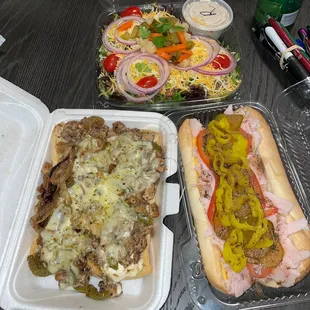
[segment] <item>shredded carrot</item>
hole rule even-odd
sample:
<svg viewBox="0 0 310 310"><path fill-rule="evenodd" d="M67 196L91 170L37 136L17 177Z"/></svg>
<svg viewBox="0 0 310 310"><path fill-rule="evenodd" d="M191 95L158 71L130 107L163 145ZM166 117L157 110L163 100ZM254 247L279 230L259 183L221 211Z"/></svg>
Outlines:
<svg viewBox="0 0 310 310"><path fill-rule="evenodd" d="M168 61L169 59L170 61L171 55L168 54L164 52L160 52L158 53L157 51L157 55L164 59Z"/></svg>
<svg viewBox="0 0 310 310"><path fill-rule="evenodd" d="M158 48L157 51L158 53L163 52L167 53L171 53L179 51L186 49L186 44L178 44L176 45L162 48Z"/></svg>
<svg viewBox="0 0 310 310"><path fill-rule="evenodd" d="M194 53L192 51L188 50L182 50L180 51L183 55L184 54L192 55Z"/></svg>
<svg viewBox="0 0 310 310"><path fill-rule="evenodd" d="M148 38L149 41L152 41L153 38L156 37L162 36L162 34L158 33L151 33L149 37Z"/></svg>
<svg viewBox="0 0 310 310"><path fill-rule="evenodd" d="M192 56L189 54L184 54L180 56L178 60L178 62L182 62L184 60L189 58L190 57Z"/></svg>
<svg viewBox="0 0 310 310"><path fill-rule="evenodd" d="M132 26L134 22L132 21L128 21L120 25L117 29L119 31L125 31L132 27Z"/></svg>
<svg viewBox="0 0 310 310"><path fill-rule="evenodd" d="M177 34L181 43L184 44L188 43L187 42L186 38L185 37L184 32L180 31L178 31Z"/></svg>

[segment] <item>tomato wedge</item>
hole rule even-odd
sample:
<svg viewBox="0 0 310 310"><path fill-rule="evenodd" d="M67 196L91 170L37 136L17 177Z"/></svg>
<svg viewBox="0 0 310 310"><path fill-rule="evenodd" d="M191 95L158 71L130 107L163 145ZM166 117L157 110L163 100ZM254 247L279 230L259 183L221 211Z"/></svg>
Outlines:
<svg viewBox="0 0 310 310"><path fill-rule="evenodd" d="M117 66L118 60L119 62L119 57L115 54L110 54L109 57L108 55L104 61L104 67L107 72L114 72Z"/></svg>
<svg viewBox="0 0 310 310"><path fill-rule="evenodd" d="M266 208L266 204L265 200L261 187L257 178L254 172L250 169L251 180L252 186L253 186L256 193L260 196L263 208L264 209ZM240 131L247 140L248 141L247 148L247 154L251 153L250 152L252 141L252 137L248 134L241 128L239 128ZM275 213L270 214L271 215Z"/></svg>
<svg viewBox="0 0 310 310"><path fill-rule="evenodd" d="M141 78L137 83L137 85L143 88L150 88L156 86L158 82L157 78L153 76L148 76Z"/></svg>
<svg viewBox="0 0 310 310"><path fill-rule="evenodd" d="M262 205L263 209L267 208L266 207L266 203L261 187L257 178L254 172L250 169L251 181L253 187L255 191L260 197L260 198Z"/></svg>
<svg viewBox="0 0 310 310"><path fill-rule="evenodd" d="M268 217L277 213L278 211L279 210L275 207L271 207L273 208L268 208L264 210L264 216L267 217Z"/></svg>
<svg viewBox="0 0 310 310"><path fill-rule="evenodd" d="M229 57L227 55L223 54L218 54L216 58L213 60L211 64L214 69L218 69L222 68L224 69L229 67L231 62Z"/></svg>
<svg viewBox="0 0 310 310"><path fill-rule="evenodd" d="M248 133L247 135L246 131L241 128L239 128L239 129L242 134L247 140L248 144L247 145L247 154L249 154L251 149L252 139L252 138Z"/></svg>
<svg viewBox="0 0 310 310"><path fill-rule="evenodd" d="M215 185L213 193L211 199L208 209L207 214L209 220L212 226L214 226L214 219L216 208L216 198L215 193L218 186L219 180L217 175L215 174L214 173L215 181Z"/></svg>
<svg viewBox="0 0 310 310"><path fill-rule="evenodd" d="M123 17L135 15L142 17L142 13L139 7L136 6L133 6L126 8L121 14L120 13L121 17Z"/></svg>
<svg viewBox="0 0 310 310"><path fill-rule="evenodd" d="M200 131L197 137L197 149L200 156L200 157L206 165L207 167L211 169L211 166L210 161L204 150L204 138L208 132L206 129ZM214 217L216 209L216 200L215 193L218 186L219 180L218 176L214 173L215 181L215 185L214 190L212 195L207 213L208 218L211 224L214 225Z"/></svg>
<svg viewBox="0 0 310 310"><path fill-rule="evenodd" d="M203 161L207 166L209 168L211 168L210 161L206 154L204 150L204 137L208 132L205 128L205 130L200 131L197 137L197 146L198 152L200 156Z"/></svg>
<svg viewBox="0 0 310 310"><path fill-rule="evenodd" d="M265 278L269 275L271 274L272 270L272 268L267 267L263 267L261 268L261 272L262 273L258 274L255 272L253 264L247 264L247 267L252 277L259 278Z"/></svg>

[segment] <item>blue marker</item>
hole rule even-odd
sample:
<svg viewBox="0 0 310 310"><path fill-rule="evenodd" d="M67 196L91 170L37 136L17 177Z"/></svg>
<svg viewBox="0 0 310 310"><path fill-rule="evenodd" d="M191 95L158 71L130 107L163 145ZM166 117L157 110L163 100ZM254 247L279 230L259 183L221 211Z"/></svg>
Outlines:
<svg viewBox="0 0 310 310"><path fill-rule="evenodd" d="M302 41L300 40L302 39L296 38L296 41L298 45L304 49L306 49Z"/></svg>

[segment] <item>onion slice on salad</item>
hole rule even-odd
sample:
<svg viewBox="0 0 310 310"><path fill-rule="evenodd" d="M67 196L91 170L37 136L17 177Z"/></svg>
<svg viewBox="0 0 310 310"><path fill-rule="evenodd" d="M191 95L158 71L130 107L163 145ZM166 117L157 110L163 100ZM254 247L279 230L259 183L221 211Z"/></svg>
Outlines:
<svg viewBox="0 0 310 310"><path fill-rule="evenodd" d="M136 48L127 50L121 49L114 46L108 41L108 34L112 27L117 26L124 23L124 22L132 20L133 21L142 22L140 23L144 22L144 19L140 17L136 16L129 16L118 19L107 26L102 36L102 41L106 49L111 52L118 54L129 54L138 50L141 47L137 46ZM116 34L117 30L116 28L115 31L114 35ZM124 43L124 44L129 45L128 43ZM132 43L135 44L136 42Z"/></svg>
<svg viewBox="0 0 310 310"><path fill-rule="evenodd" d="M213 49L213 54L210 60L208 61L211 62L216 58L216 57L219 53L220 52L220 48L221 48L218 42L214 39L206 37L198 36L196 37L202 40L206 41L212 45Z"/></svg>
<svg viewBox="0 0 310 310"><path fill-rule="evenodd" d="M213 60L216 56L213 58L215 51L215 47L210 43L202 37L196 37L194 36L191 38L193 42L197 41L197 40L201 42L205 47L208 53L208 57L203 60L203 62L195 65L186 67L182 67L177 65L170 64L171 67L175 69L184 71L193 70L200 67L207 65L211 60L212 58Z"/></svg>
<svg viewBox="0 0 310 310"><path fill-rule="evenodd" d="M170 74L170 70L167 62L161 59L159 56L151 54L146 53L142 53L138 55L130 59L130 60L125 66L125 72L123 71L123 79L127 78L128 81L130 86L140 93L149 94L155 91L159 90L164 86L167 81ZM130 68L133 62L134 62L139 59L140 60L141 60L145 59L156 64L159 68L160 78L158 82L155 86L148 88L144 88L137 85L133 80L130 74ZM126 77L125 78L124 74L128 73Z"/></svg>
<svg viewBox="0 0 310 310"><path fill-rule="evenodd" d="M152 57L158 57L156 56L143 53L135 53L127 56L122 60L117 69L115 73L116 81L119 90L126 99L138 103L142 103L151 99L157 94L158 94L162 86L153 91L150 95L149 89L142 88L137 85L134 86L130 85L126 74L130 67L130 64L136 59L140 59L141 55ZM130 94L135 94L140 97L135 97ZM168 77L169 75L169 67L168 69ZM143 91L138 90L141 88ZM163 64L162 65L163 68Z"/></svg>
<svg viewBox="0 0 310 310"><path fill-rule="evenodd" d="M230 61L230 63L229 67L220 69L204 69L202 65L201 67L195 69L195 71L196 71L203 74L215 76L218 75L224 75L229 73L233 71L237 66L237 62L234 56L226 49L222 47L220 47L220 51L219 54L224 54L229 57Z"/></svg>

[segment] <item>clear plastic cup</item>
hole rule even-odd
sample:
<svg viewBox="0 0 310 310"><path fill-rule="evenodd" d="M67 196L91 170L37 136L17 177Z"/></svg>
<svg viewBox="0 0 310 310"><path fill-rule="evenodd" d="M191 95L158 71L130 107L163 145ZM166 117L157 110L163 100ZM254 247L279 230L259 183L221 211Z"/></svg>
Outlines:
<svg viewBox="0 0 310 310"><path fill-rule="evenodd" d="M227 30L232 23L233 19L233 12L231 8L225 1L219 0L187 0L184 4L182 8L182 14L185 21L189 24L189 28L193 35L197 35L208 36L212 38L217 39Z"/></svg>

